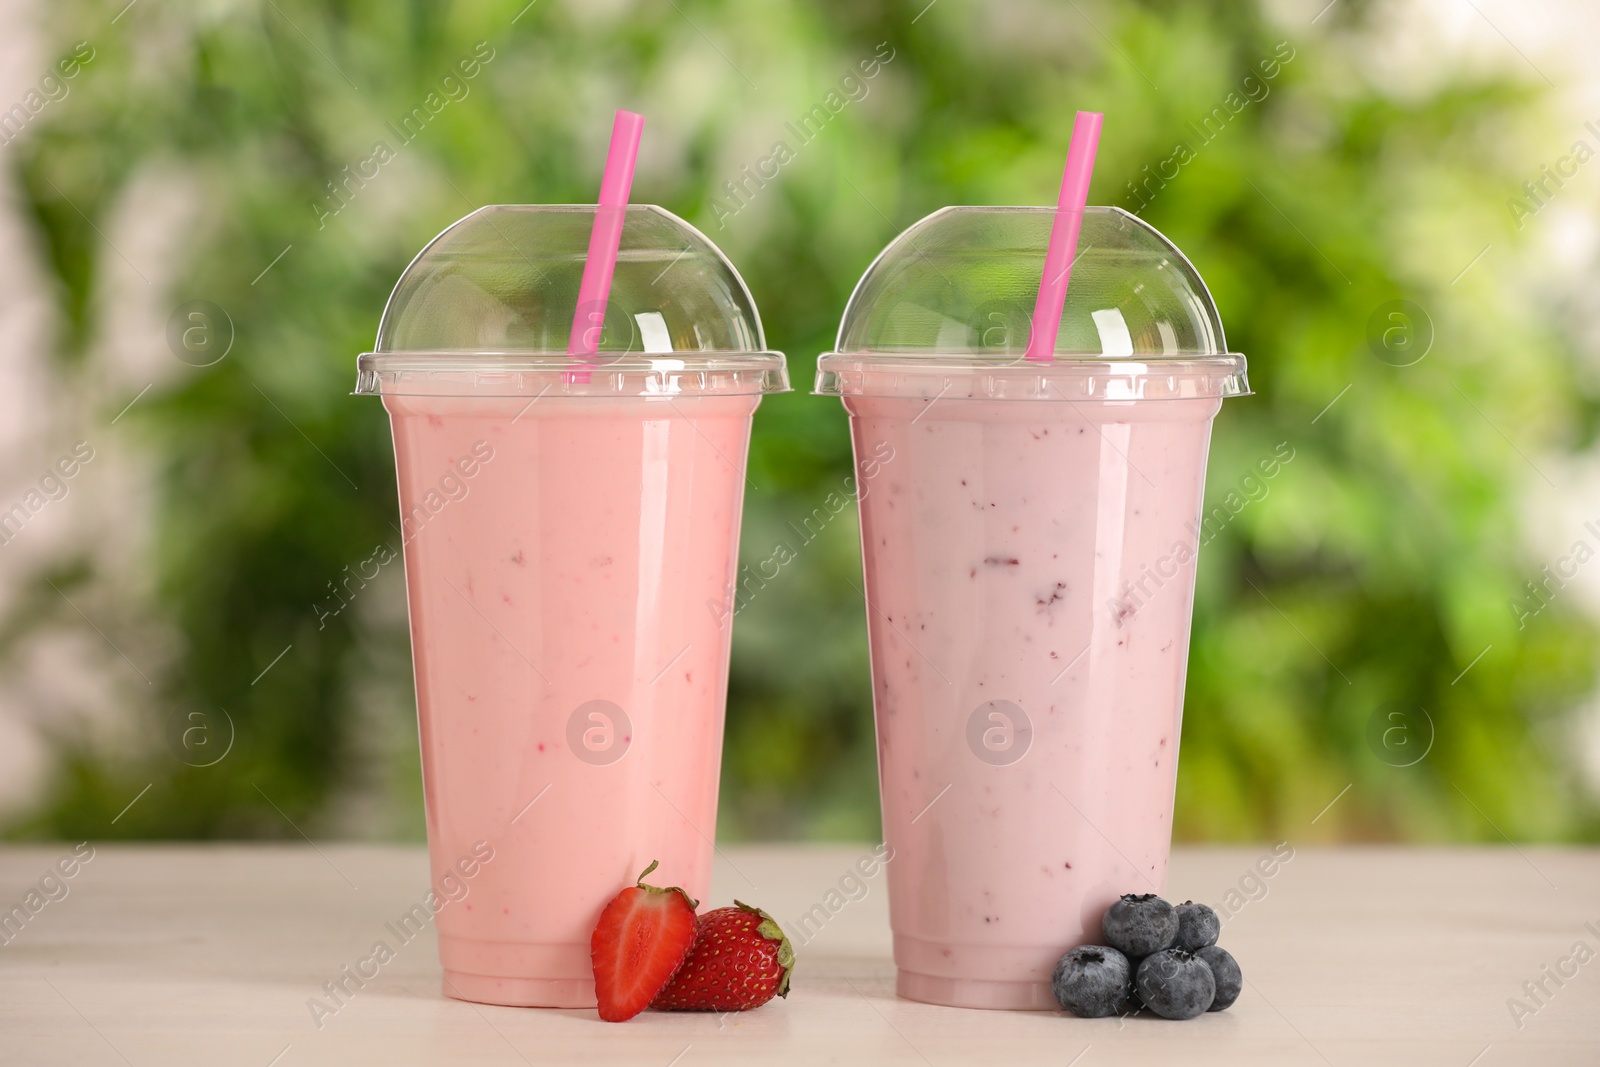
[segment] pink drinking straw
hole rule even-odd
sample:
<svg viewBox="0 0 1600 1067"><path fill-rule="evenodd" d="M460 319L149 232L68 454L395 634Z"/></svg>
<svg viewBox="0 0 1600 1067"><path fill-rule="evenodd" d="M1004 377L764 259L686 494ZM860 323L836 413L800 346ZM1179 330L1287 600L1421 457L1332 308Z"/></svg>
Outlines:
<svg viewBox="0 0 1600 1067"><path fill-rule="evenodd" d="M1028 362L1052 362L1072 264L1076 254L1103 117L1102 113L1078 111L1076 115L1034 313L1032 331L1026 353Z"/></svg>
<svg viewBox="0 0 1600 1067"><path fill-rule="evenodd" d="M586 362L597 352L616 263L644 122L643 115L619 109L616 114L570 336L568 354ZM589 382L589 370L569 372L570 381Z"/></svg>

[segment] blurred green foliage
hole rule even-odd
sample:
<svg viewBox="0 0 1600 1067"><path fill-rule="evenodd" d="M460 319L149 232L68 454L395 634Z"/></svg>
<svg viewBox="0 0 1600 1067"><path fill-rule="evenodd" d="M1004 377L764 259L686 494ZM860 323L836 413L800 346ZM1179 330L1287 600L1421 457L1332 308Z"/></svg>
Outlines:
<svg viewBox="0 0 1600 1067"><path fill-rule="evenodd" d="M400 577L320 630L312 608L333 578L391 538L397 508L388 432L380 404L347 396L391 284L420 246L482 202L592 202L614 106L650 116L635 194L700 224L742 269L799 390L767 400L756 417L744 557L760 560L850 472L848 436L840 405L805 393L855 280L888 239L943 204L1052 203L1075 107L1107 113L1091 201L1136 208L1184 248L1209 281L1259 396L1228 403L1216 426L1208 498L1214 506L1285 442L1295 456L1202 552L1179 788L1177 834L1186 838L1597 839L1600 825L1571 753L1574 711L1595 685L1596 621L1562 598L1521 629L1507 604L1547 560L1531 558L1520 501L1536 458L1591 446L1598 396L1560 313L1534 296L1503 205L1539 160L1494 147L1554 140L1542 87L1523 77L1463 72L1395 93L1362 60L1375 17L1358 2L1280 27L1248 3L904 3L557 0L451 5L275 1L137 6L111 25L104 5L65 1L51 9L51 33L63 52L87 38L97 57L3 157L31 213L62 321L56 371L111 418L132 394L98 395L97 339L120 329L105 293L127 270L103 235L117 214L177 202L160 300L212 300L230 315L237 339L227 359L166 378L116 429L159 470L144 586L115 582L94 556L62 560L14 608L0 633L0 654L12 654L31 626L83 626L58 590L89 606L111 640L162 666L126 698L159 741L107 748L65 728L52 737L62 765L41 805L8 828L12 836L225 837L344 833L420 837L421 809ZM729 837L868 837L877 831L875 766L856 529L841 518L752 600L736 624L720 832ZM1428 358L1403 368L1375 358L1368 341L1379 306L1402 297L1425 307L1438 337ZM1424 760L1391 767L1369 745L1371 717L1392 702L1427 709L1436 735ZM225 764L189 767L169 743L193 713L224 708L237 734ZM804 146L785 131L886 43L893 58ZM493 58L403 147L390 130L485 41ZM735 212L725 186L784 139L795 157ZM334 215L327 189L383 140L398 153ZM1131 184L1166 168L1180 143L1189 151L1174 179L1136 195ZM1215 106L1229 109L1225 128L1207 139L1196 128ZM109 821L147 781L155 785L114 827ZM1495 253L1451 281L1491 241Z"/></svg>

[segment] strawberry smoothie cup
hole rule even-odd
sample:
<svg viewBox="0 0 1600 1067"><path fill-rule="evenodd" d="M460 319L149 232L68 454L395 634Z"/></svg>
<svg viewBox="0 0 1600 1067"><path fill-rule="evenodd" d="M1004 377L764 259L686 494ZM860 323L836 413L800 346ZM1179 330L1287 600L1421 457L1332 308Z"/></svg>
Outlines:
<svg viewBox="0 0 1600 1067"><path fill-rule="evenodd" d="M383 316L375 350L361 357L357 393L381 396L390 416L396 453L431 864L435 885L462 886L435 916L447 996L506 1005L583 1007L595 1004L589 937L605 902L655 859L661 881L706 897L713 852L730 630L714 610L734 579L750 420L763 394L788 389L783 357L766 349L757 311L738 273L708 238L657 206L618 207L620 242L608 295L586 310L578 299L597 207L501 206L483 208L450 227L423 251L400 278ZM601 326L580 356L571 355L574 314Z"/></svg>
<svg viewBox="0 0 1600 1067"><path fill-rule="evenodd" d="M913 1000L968 1007L1053 1009L1050 970L1066 948L1099 940L1099 916L1122 893L1164 890L1204 478L1211 423L1224 398L1248 393L1244 358L1228 354L1219 315L1201 279L1176 246L1138 218L1114 208L1088 208L1052 354L1029 359L1030 321L1054 214L1049 208L954 208L934 213L898 237L866 272L846 309L836 350L820 359L816 391L844 400L858 459L887 441L896 459L861 502L861 531L885 840L896 856L888 875L899 994Z"/></svg>

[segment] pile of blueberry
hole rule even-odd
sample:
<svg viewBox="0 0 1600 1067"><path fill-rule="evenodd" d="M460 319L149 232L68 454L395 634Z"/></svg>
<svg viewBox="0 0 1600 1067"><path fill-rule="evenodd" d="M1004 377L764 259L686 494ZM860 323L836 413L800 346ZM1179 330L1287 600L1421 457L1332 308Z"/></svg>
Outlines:
<svg viewBox="0 0 1600 1067"><path fill-rule="evenodd" d="M1055 997L1064 1009L1079 1017L1094 1018L1124 1014L1145 1008L1166 1019L1182 1020L1231 1007L1242 990L1242 973L1231 954L1216 946L1222 924L1212 907L1187 901L1175 907L1154 894L1126 894L1110 906L1101 922L1107 945L1083 945L1065 953L1054 969L1052 984Z"/></svg>

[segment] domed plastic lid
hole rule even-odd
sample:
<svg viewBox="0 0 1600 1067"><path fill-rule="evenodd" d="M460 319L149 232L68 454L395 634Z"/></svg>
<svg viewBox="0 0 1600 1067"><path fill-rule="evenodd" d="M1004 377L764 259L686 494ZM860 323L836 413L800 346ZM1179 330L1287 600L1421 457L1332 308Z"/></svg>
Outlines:
<svg viewBox="0 0 1600 1067"><path fill-rule="evenodd" d="M592 205L504 205L483 207L450 226L418 254L395 285L381 320L375 350L359 356L357 393L416 395L569 395L588 396L771 393L789 389L782 353L767 351L757 309L741 277L720 250L691 224L657 206L633 204L626 209L620 247L596 355L579 357L567 353L596 207Z"/></svg>
<svg viewBox="0 0 1600 1067"><path fill-rule="evenodd" d="M835 350L820 358L815 391L831 395L925 396L930 391L989 399L1171 399L1246 395L1249 391L1244 356L1228 353L1219 313L1202 279L1176 245L1139 218L1112 206L1086 208L1052 362L1028 362L1025 355L1055 209L1039 207L948 207L924 218L886 247L859 282L845 311Z"/></svg>

